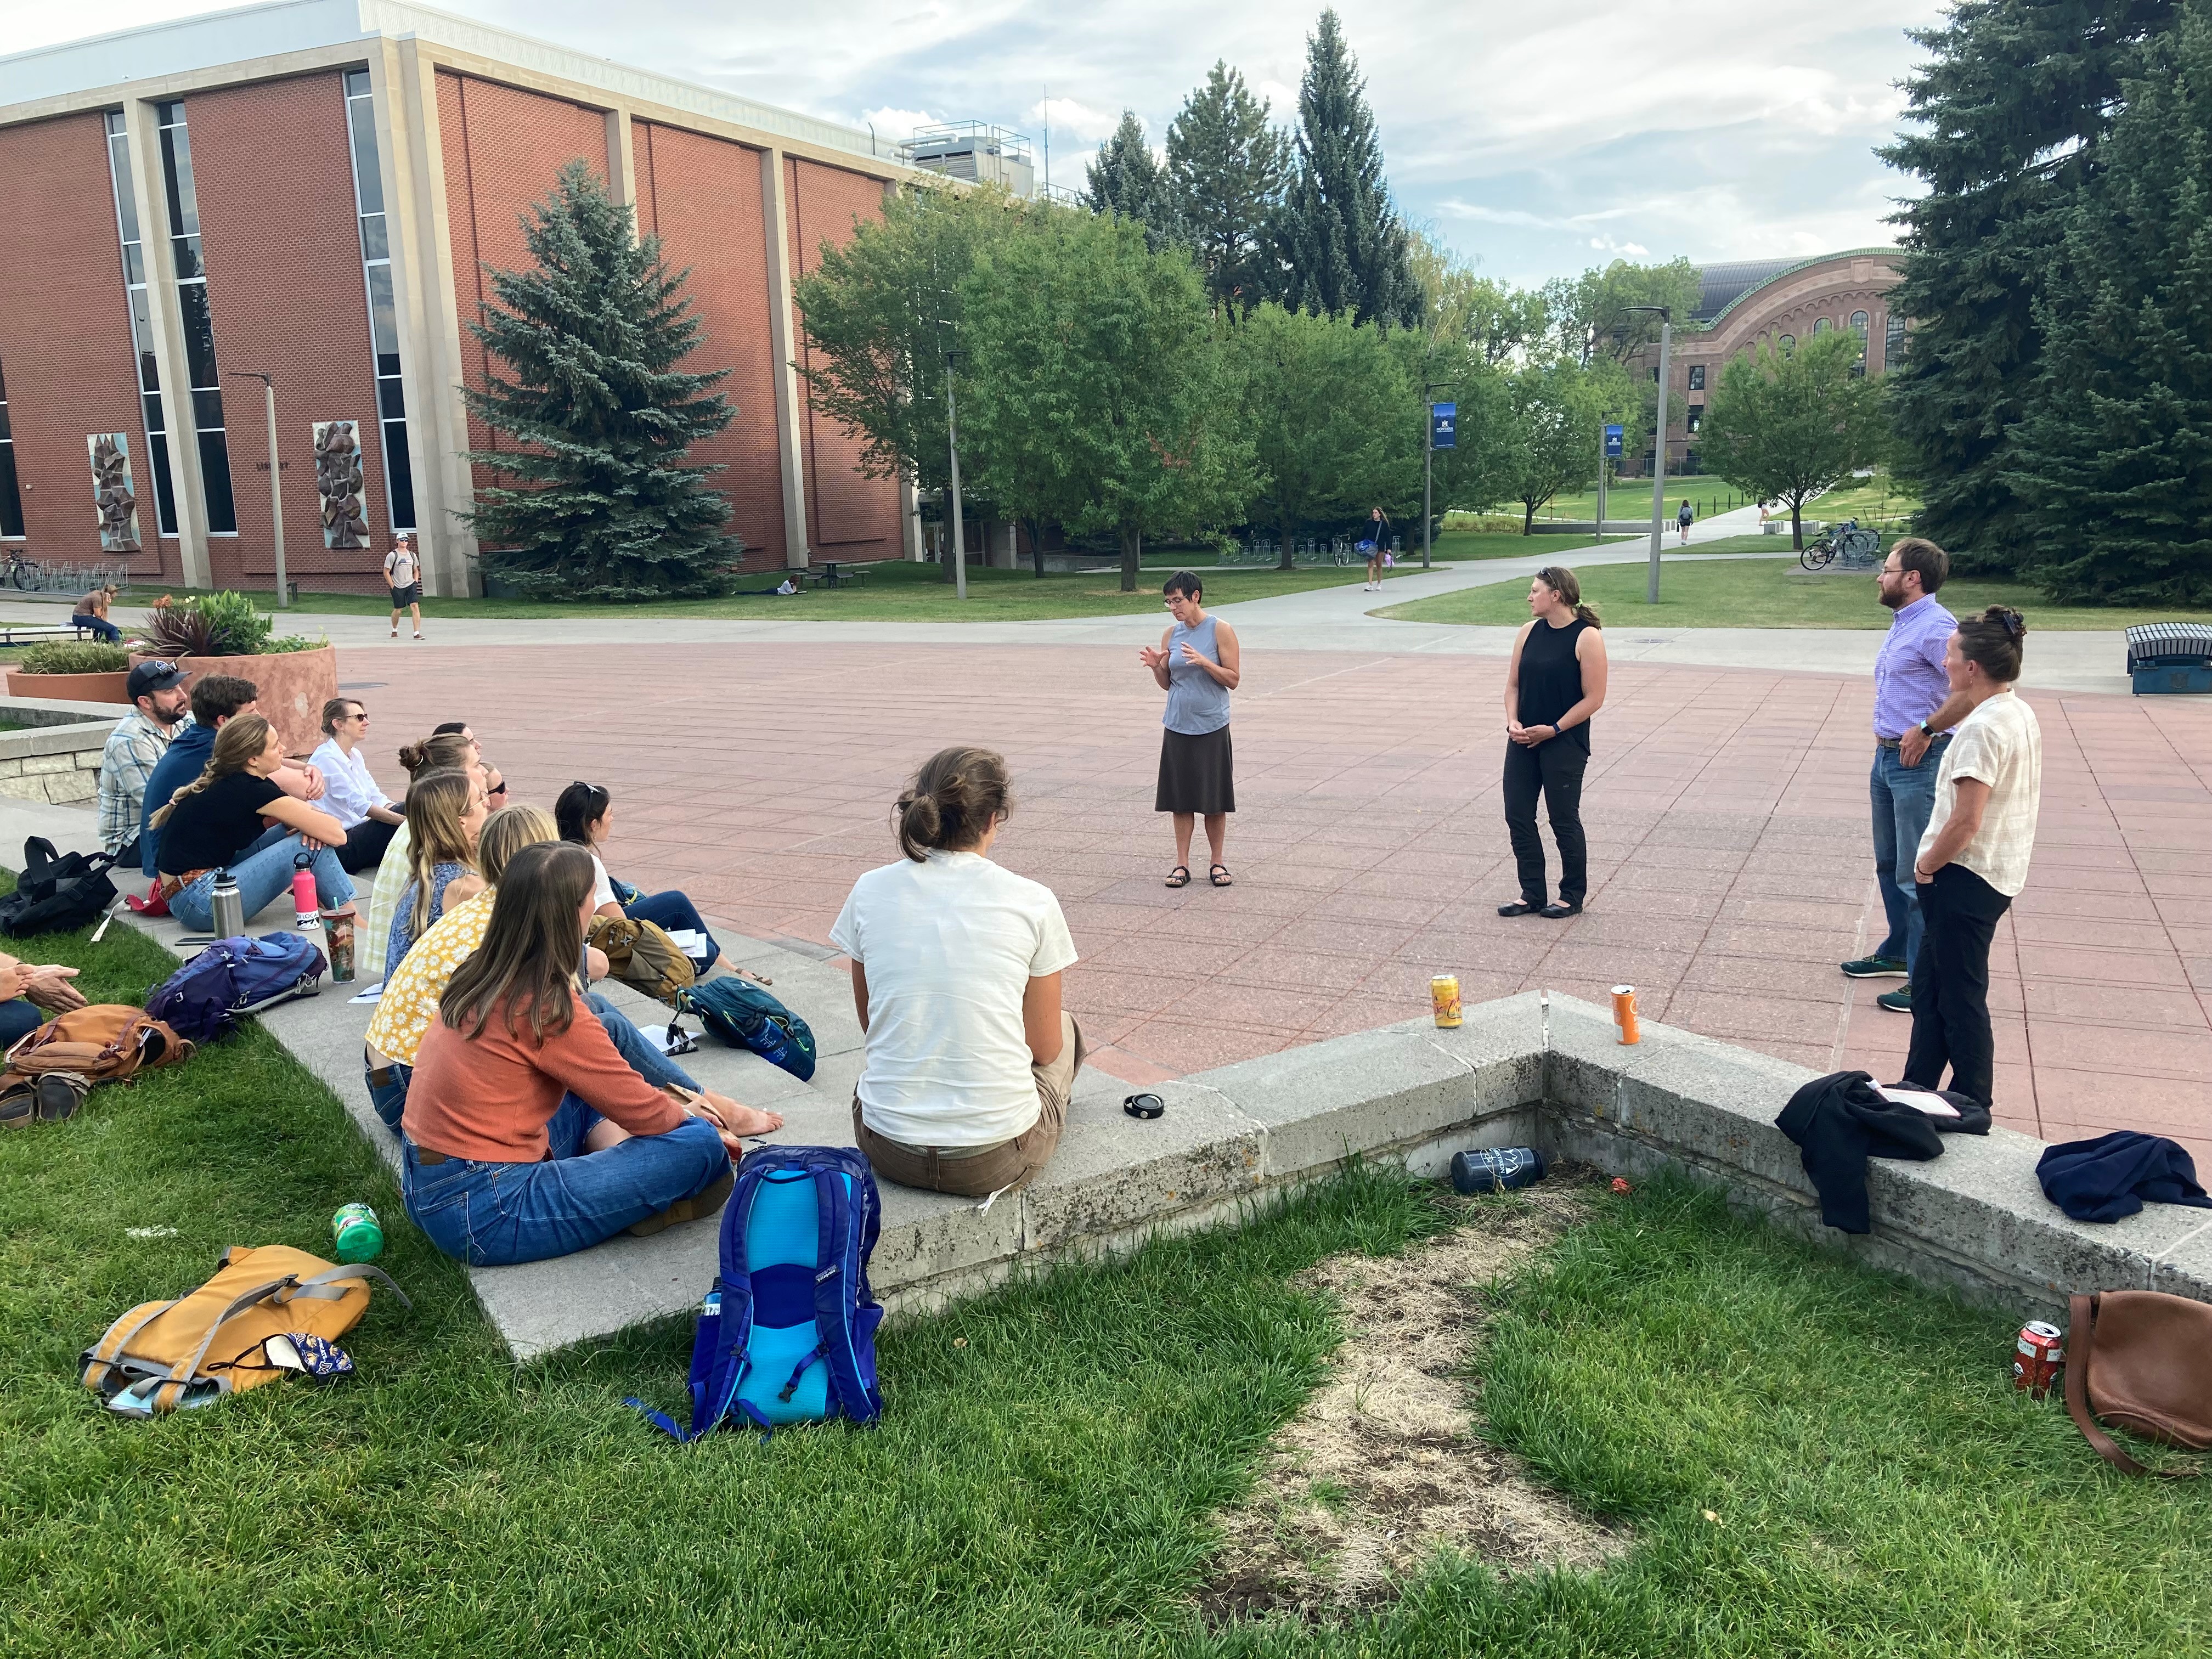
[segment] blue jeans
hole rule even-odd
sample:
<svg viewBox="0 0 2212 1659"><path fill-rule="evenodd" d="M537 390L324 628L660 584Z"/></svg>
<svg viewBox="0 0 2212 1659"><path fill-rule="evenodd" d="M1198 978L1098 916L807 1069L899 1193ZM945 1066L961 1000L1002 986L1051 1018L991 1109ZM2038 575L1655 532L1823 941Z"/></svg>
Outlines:
<svg viewBox="0 0 2212 1659"><path fill-rule="evenodd" d="M660 893L643 896L622 908L631 920L652 922L667 931L695 930L703 936L706 941L691 960L710 965L720 956L720 948L692 902L683 892L672 890Z"/></svg>
<svg viewBox="0 0 2212 1659"><path fill-rule="evenodd" d="M1905 962L1909 971L1918 955L1924 927L1912 872L1918 848L1932 813L1940 763L1950 739L1948 734L1935 738L1917 767L1906 768L1895 750L1877 746L1869 780L1875 865L1887 922L1887 934L1873 956Z"/></svg>
<svg viewBox="0 0 2212 1659"><path fill-rule="evenodd" d="M440 1249L473 1266L509 1265L563 1255L592 1247L709 1186L729 1171L728 1155L711 1123L690 1118L665 1134L633 1137L600 1152L584 1152L585 1135L600 1118L575 1095L568 1094L547 1125L551 1156L545 1161L526 1164L453 1159L426 1165L414 1144L403 1139L403 1188L408 1213Z"/></svg>
<svg viewBox="0 0 2212 1659"><path fill-rule="evenodd" d="M673 1084L698 1093L701 1086L686 1073L656 1048L631 1021L605 997L592 993L585 1000L601 1020L619 1054L647 1082L657 1088ZM380 1068L373 1059L364 1057L364 1075L371 1101L381 1121L396 1134L399 1134L413 1067L394 1060ZM9 1005L0 1005L0 1020L3 1020Z"/></svg>
<svg viewBox="0 0 2212 1659"><path fill-rule="evenodd" d="M228 867L240 886L244 915L249 923L260 911L291 889L295 855L302 850L298 832L285 832L273 841L265 834L246 854ZM211 871L178 890L169 900L170 913L190 932L202 934L212 929L211 894L217 872ZM320 907L331 910L352 902L356 892L333 851L325 847L313 854L312 864Z"/></svg>
<svg viewBox="0 0 2212 1659"><path fill-rule="evenodd" d="M0 1052L9 1048L44 1024L50 1016L26 999L19 997L0 1004Z"/></svg>
<svg viewBox="0 0 2212 1659"><path fill-rule="evenodd" d="M70 620L73 626L90 629L98 641L111 644L118 643L123 637L120 629L105 618L87 615L73 615Z"/></svg>

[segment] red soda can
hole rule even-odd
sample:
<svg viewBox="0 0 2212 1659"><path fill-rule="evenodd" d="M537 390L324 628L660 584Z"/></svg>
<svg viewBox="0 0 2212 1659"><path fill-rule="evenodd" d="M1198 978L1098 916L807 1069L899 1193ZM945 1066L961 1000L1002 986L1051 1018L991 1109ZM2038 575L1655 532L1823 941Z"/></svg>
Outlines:
<svg viewBox="0 0 2212 1659"><path fill-rule="evenodd" d="M2045 1398L2064 1364L2063 1334L2056 1325L2037 1320L2025 1324L2017 1340L2013 1370L2015 1389L2029 1391L2033 1399Z"/></svg>

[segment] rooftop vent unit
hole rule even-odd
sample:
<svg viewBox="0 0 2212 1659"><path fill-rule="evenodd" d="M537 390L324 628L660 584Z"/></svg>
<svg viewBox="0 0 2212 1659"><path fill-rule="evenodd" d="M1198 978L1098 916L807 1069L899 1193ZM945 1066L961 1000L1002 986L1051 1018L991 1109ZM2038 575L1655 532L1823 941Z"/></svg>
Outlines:
<svg viewBox="0 0 2212 1659"><path fill-rule="evenodd" d="M946 124L919 130L900 148L909 166L969 180L1000 185L1021 198L1033 198L1036 188L1029 138L1024 136L995 125L974 121Z"/></svg>

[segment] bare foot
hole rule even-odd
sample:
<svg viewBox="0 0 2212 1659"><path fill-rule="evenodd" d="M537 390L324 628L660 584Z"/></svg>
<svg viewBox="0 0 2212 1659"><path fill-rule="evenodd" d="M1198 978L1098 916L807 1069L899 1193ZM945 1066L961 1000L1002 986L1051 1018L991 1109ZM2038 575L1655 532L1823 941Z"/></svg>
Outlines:
<svg viewBox="0 0 2212 1659"><path fill-rule="evenodd" d="M726 1129L740 1137L754 1137L772 1133L784 1127L784 1119L781 1114L741 1105L736 1105L721 1112Z"/></svg>

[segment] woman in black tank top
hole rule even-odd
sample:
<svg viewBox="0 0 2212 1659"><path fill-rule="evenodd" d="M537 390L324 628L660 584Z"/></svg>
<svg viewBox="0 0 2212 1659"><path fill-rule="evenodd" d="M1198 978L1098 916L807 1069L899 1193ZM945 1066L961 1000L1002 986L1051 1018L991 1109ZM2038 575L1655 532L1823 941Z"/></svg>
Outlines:
<svg viewBox="0 0 2212 1659"><path fill-rule="evenodd" d="M1515 641L1504 692L1508 744L1504 772L1504 803L1521 887L1519 900L1498 907L1504 917L1534 913L1558 920L1580 912L1588 888L1586 842L1578 812L1582 783L1590 750L1589 723L1606 695L1607 662L1599 620L1594 609L1580 602L1579 583L1572 572L1562 567L1547 567L1532 580L1528 599L1533 618ZM1562 866L1559 901L1547 903L1545 854L1535 821L1539 795L1546 804Z"/></svg>

